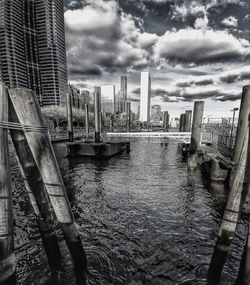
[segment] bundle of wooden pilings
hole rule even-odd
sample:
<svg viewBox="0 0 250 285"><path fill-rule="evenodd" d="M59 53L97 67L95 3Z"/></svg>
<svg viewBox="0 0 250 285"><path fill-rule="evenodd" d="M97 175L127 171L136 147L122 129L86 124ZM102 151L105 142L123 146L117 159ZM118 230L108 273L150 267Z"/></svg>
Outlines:
<svg viewBox="0 0 250 285"><path fill-rule="evenodd" d="M17 283L15 274L16 268L14 247L12 197L10 178L10 171L8 140L8 130L9 130L27 192L36 217L42 240L50 268L55 278L59 278L61 269L61 255L55 227L55 222L53 216L53 210L59 224L61 225L62 231L74 264L75 273L77 284L86 284L87 260L77 228L60 171L42 115L36 96L32 91L25 89L8 89L0 82L0 285Z"/></svg>
<svg viewBox="0 0 250 285"><path fill-rule="evenodd" d="M233 161L234 159L235 166L231 173L230 182L230 191L223 217L219 230L208 272L208 285L215 285L220 284L221 274L234 236L241 212L244 206L249 221L250 221L249 217L250 185L250 141L249 137L250 129L250 86L244 86L243 89L241 103L236 140ZM238 285L250 285L250 241L249 222L248 223L247 236L239 271L236 283Z"/></svg>

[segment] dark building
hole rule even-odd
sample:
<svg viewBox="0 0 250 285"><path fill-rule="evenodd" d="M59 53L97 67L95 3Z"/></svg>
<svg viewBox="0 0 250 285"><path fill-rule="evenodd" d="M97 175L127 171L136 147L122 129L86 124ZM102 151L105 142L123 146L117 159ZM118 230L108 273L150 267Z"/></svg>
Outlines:
<svg viewBox="0 0 250 285"><path fill-rule="evenodd" d="M67 82L66 52L65 47L64 13L63 0L0 0L0 80L10 87L22 87L34 90L38 98L40 105L57 105L65 102L65 96L68 89Z"/></svg>

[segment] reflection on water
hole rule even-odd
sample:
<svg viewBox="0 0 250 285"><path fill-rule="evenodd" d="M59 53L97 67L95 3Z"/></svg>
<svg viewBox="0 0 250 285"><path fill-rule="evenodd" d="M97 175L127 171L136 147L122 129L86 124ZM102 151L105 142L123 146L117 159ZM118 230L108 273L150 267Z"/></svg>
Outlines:
<svg viewBox="0 0 250 285"><path fill-rule="evenodd" d="M211 185L201 174L199 170L188 172L186 163L182 161L177 145L167 144L154 144L140 142L131 144L131 153L118 156L109 160L97 161L91 159L81 158L61 159L60 164L78 226L88 257L90 274L89 279L89 284L188 284L206 284L206 277L208 266L212 253L219 224L225 203L226 193L223 186ZM15 191L15 196L22 195L18 200L15 197L16 233L16 242L18 265L18 277L21 284L44 284L47 279L49 272L34 218L30 210L19 174L16 170L13 174L13 184ZM224 272L222 284L233 284L239 263L239 253L242 248L243 238L245 228L243 222L240 222L236 238ZM69 255L63 241L61 245L66 260L64 277L67 284L74 284L71 265L67 259Z"/></svg>

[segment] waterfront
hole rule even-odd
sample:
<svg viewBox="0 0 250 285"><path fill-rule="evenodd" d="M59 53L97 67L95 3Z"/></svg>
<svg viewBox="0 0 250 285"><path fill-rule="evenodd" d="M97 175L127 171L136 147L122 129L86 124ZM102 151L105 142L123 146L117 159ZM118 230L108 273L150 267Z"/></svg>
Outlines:
<svg viewBox="0 0 250 285"><path fill-rule="evenodd" d="M61 159L59 161L83 243L88 256L90 273L89 284L206 284L206 276L227 194L222 185L212 186L201 174L199 170L192 172L187 172L187 164L183 162L176 143L168 145L138 142L131 144L131 153L112 158L111 160L97 161L85 158ZM13 172L12 177L14 192L16 253L17 257L17 271L19 284L44 284L48 277L49 272L46 259L41 246L39 233L26 196L17 168L12 159ZM242 244L241 236L245 236L242 220L239 224L235 241L223 274L223 284L233 284L239 263ZM74 284L70 264L65 264L65 274L66 284ZM61 241L64 254L68 255L66 248Z"/></svg>

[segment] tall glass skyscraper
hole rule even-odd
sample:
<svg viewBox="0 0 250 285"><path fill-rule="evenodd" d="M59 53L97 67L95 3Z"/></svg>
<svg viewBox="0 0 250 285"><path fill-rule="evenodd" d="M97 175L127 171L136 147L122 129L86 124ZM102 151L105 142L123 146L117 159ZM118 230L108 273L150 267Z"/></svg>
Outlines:
<svg viewBox="0 0 250 285"><path fill-rule="evenodd" d="M140 103L140 119L138 119L142 122L149 122L150 120L150 114L151 88L151 78L149 72L141 72L141 89L140 94L141 92Z"/></svg>
<svg viewBox="0 0 250 285"><path fill-rule="evenodd" d="M63 0L0 0L0 80L10 87L21 87L34 90L38 98L40 105L57 105L65 102L65 96L68 89L67 80L64 19L64 13Z"/></svg>

